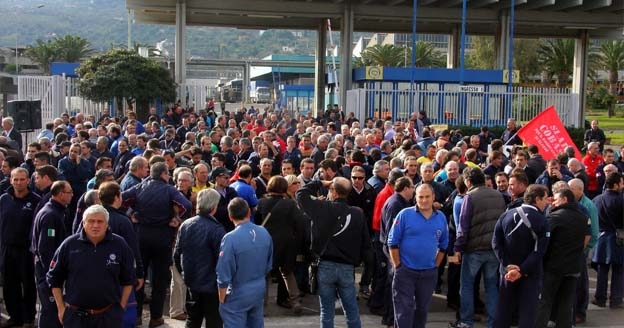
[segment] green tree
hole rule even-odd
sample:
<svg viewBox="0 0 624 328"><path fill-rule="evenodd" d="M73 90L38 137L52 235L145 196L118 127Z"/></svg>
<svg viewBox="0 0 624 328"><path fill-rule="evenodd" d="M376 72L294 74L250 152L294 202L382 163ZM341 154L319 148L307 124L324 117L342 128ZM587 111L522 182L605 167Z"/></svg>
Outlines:
<svg viewBox="0 0 624 328"><path fill-rule="evenodd" d="M67 35L62 37L57 37L51 40L45 40L37 39L34 45L27 46L25 55L40 65L44 72L44 73L49 74L50 70L50 63L57 61L76 63L87 57L93 53L93 51L90 47L90 43L85 39L78 36Z"/></svg>
<svg viewBox="0 0 624 328"><path fill-rule="evenodd" d="M369 63L369 65L374 65L386 67L396 67L405 66L406 60L405 61L406 53L407 49L405 47L387 44L385 45L375 45L371 47L365 49L361 54L363 62Z"/></svg>
<svg viewBox="0 0 624 328"><path fill-rule="evenodd" d="M495 55L494 38L489 36L472 36L472 49L466 57L466 62L465 64L466 68L479 69L494 69L496 60Z"/></svg>
<svg viewBox="0 0 624 328"><path fill-rule="evenodd" d="M56 48L56 44L51 40L44 41L39 39L35 41L35 45L28 45L25 51L25 55L36 63L40 65L45 74L49 74L50 70L50 63L57 60L58 52Z"/></svg>
<svg viewBox="0 0 624 328"><path fill-rule="evenodd" d="M557 87L564 88L567 86L569 78L573 70L574 52L574 40L570 39L557 39L553 40L544 40L537 51L538 60L543 69L542 74L542 80L544 83L546 79L550 80L555 74L557 77Z"/></svg>
<svg viewBox="0 0 624 328"><path fill-rule="evenodd" d="M17 66L14 64L6 64L3 69L3 72L11 74L17 74ZM21 71L21 67L19 70Z"/></svg>
<svg viewBox="0 0 624 328"><path fill-rule="evenodd" d="M354 60L354 67L358 67L374 65L388 67L404 67L411 66L411 48L400 46L399 45L376 45L365 49L362 53L360 57ZM445 67L446 64L444 56L430 43L418 41L416 45L416 58L415 67Z"/></svg>
<svg viewBox="0 0 624 328"><path fill-rule="evenodd" d="M614 96L616 92L618 77L618 70L624 69L624 41L620 40L613 40L611 41L606 41L600 45L599 52L597 56L599 65L604 69L608 71L608 79L610 87L610 91Z"/></svg>
<svg viewBox="0 0 624 328"><path fill-rule="evenodd" d="M88 99L95 101L108 101L115 97L121 108L121 99L125 97L129 105L136 100L136 111L140 119L147 118L149 103L156 98L166 102L174 101L176 97L176 85L171 76L169 71L154 61L140 56L134 51L113 49L104 54L91 57L83 62L77 71L80 81L78 86L80 93Z"/></svg>
<svg viewBox="0 0 624 328"><path fill-rule="evenodd" d="M415 65L416 67L437 68L441 68L446 67L446 60L443 54L439 51L430 43L426 42L418 41L416 44L416 60ZM411 52L408 52L408 55L411 56ZM410 62L411 64L411 57L409 57Z"/></svg>
<svg viewBox="0 0 624 328"><path fill-rule="evenodd" d="M59 37L55 38L53 42L55 46L57 52L56 56L59 61L74 63L79 62L83 59L89 56L94 52L89 41L83 38L78 36L67 35L63 37Z"/></svg>
<svg viewBox="0 0 624 328"><path fill-rule="evenodd" d="M537 58L537 51L540 45L540 41L537 39L515 39L513 53L514 69L520 70L521 81L527 81L532 76L538 75L541 69Z"/></svg>

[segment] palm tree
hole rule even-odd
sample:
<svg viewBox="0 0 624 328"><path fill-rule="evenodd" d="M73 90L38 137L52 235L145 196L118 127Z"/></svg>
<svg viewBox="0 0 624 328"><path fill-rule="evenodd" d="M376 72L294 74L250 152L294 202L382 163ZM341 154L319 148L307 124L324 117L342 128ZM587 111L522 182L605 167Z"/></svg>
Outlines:
<svg viewBox="0 0 624 328"><path fill-rule="evenodd" d="M45 74L49 74L50 70L50 63L57 60L57 56L58 52L56 43L55 43L50 40L44 41L39 39L35 41L35 45L28 45L25 51L25 55L35 62L39 64L43 70Z"/></svg>
<svg viewBox="0 0 624 328"><path fill-rule="evenodd" d="M411 48L402 46L392 45L387 44L385 45L375 45L364 50L359 58L355 59L354 63L354 67L374 65L388 67L405 67L411 65ZM429 43L419 41L416 45L416 67L444 67L446 64L444 57L434 46Z"/></svg>
<svg viewBox="0 0 624 328"><path fill-rule="evenodd" d="M608 71L608 79L610 86L610 92L614 95L616 94L616 90L618 78L618 70L623 69L624 67L624 41L620 40L613 40L611 41L607 41L601 44L598 60L599 64L606 70Z"/></svg>
<svg viewBox="0 0 624 328"><path fill-rule="evenodd" d="M443 54L434 47L431 43L420 41L416 43L416 59L415 66L418 67L437 68L441 68L446 66L446 60Z"/></svg>
<svg viewBox="0 0 624 328"><path fill-rule="evenodd" d="M557 87L562 88L566 87L570 76L573 70L574 52L574 40L570 39L558 39L554 40L547 40L542 43L537 51L538 55L538 60L543 68L542 79L550 78L557 74Z"/></svg>
<svg viewBox="0 0 624 328"><path fill-rule="evenodd" d="M79 62L90 55L94 52L89 41L85 39L78 36L67 35L63 37L57 37L54 41L56 44L58 52L58 60L74 63Z"/></svg>
<svg viewBox="0 0 624 328"><path fill-rule="evenodd" d="M362 61L374 65L388 67L397 67L404 66L405 62L405 48L401 46L386 44L384 45L375 45L371 47L365 49L362 53Z"/></svg>

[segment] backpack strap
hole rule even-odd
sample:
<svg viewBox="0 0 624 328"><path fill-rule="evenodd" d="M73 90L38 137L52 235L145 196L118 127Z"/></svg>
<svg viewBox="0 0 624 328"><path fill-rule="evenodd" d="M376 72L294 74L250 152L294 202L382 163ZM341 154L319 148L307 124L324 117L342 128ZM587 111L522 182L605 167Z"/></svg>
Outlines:
<svg viewBox="0 0 624 328"><path fill-rule="evenodd" d="M535 242L534 249L534 251L537 251L537 249L538 244L537 243L538 239L537 235L532 228L530 221L523 210L522 211L521 206L516 208L515 209L516 213L520 216L521 220L521 221L530 231L533 238Z"/></svg>

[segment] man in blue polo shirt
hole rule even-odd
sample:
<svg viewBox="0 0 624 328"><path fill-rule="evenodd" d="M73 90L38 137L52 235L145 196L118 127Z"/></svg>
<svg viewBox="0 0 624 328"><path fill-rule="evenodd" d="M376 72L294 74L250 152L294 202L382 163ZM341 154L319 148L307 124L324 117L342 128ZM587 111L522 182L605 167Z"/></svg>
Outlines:
<svg viewBox="0 0 624 328"><path fill-rule="evenodd" d="M235 190L236 190L237 195L245 200L250 208L252 213L251 217L251 221L255 223L254 216L255 211L258 204L258 200L256 194L255 189L251 186L251 182L253 178L252 169L249 165L243 165L239 168L238 175L238 180L229 186Z"/></svg>
<svg viewBox="0 0 624 328"><path fill-rule="evenodd" d="M395 313L394 323L396 327L425 327L427 320L427 314L433 291L436 285L438 267L443 260L448 243L448 230L445 215L433 208L434 196L434 189L428 184L422 184L416 190L416 200L417 206L404 209L399 212L389 233L388 240L391 261L395 270L392 287Z"/></svg>

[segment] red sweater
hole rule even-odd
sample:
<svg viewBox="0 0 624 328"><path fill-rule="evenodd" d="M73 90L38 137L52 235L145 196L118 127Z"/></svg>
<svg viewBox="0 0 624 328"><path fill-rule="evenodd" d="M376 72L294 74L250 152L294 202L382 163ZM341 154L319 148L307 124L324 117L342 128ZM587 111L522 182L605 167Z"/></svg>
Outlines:
<svg viewBox="0 0 624 328"><path fill-rule="evenodd" d="M585 170L588 176L588 186L585 188L589 191L596 191L598 188L598 183L596 175L596 168L603 163L603 158L600 154L593 157L588 153L582 160L583 165L585 166Z"/></svg>
<svg viewBox="0 0 624 328"><path fill-rule="evenodd" d="M372 224L373 230L379 232L380 228L382 209L387 199L394 194L393 187L392 188L388 183L378 194L376 198L374 206L373 219Z"/></svg>

